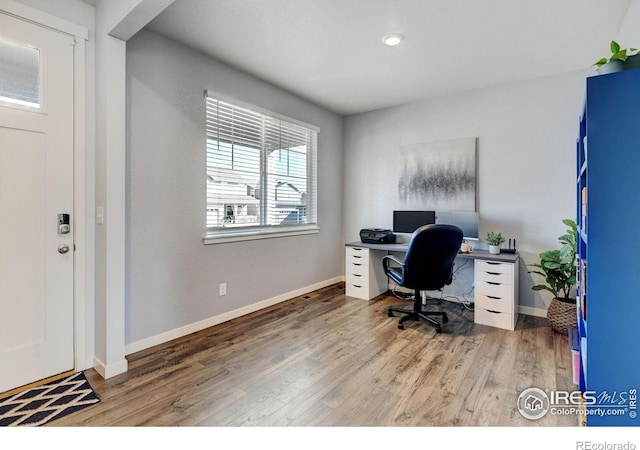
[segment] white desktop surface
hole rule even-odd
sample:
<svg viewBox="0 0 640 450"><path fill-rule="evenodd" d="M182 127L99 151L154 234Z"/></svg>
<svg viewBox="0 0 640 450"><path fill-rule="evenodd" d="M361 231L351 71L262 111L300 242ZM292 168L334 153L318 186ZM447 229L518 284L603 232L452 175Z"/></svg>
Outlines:
<svg viewBox="0 0 640 450"><path fill-rule="evenodd" d="M469 259L479 259L513 263L519 259L519 253L508 253L492 254L485 250L474 250L469 253L458 253L458 257ZM367 248L373 250L392 252L406 252L408 248L408 243L379 244L356 241L344 244L348 247L354 247Z"/></svg>

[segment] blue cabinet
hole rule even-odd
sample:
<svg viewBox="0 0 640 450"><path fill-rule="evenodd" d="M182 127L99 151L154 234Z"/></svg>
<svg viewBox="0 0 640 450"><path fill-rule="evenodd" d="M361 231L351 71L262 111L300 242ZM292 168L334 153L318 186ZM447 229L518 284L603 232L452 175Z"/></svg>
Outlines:
<svg viewBox="0 0 640 450"><path fill-rule="evenodd" d="M586 426L640 426L638 395L640 388L640 230L640 69L588 78L584 112L580 122L580 131L577 143L577 220L579 225L578 254L578 328L581 364L579 389L585 394Z"/></svg>

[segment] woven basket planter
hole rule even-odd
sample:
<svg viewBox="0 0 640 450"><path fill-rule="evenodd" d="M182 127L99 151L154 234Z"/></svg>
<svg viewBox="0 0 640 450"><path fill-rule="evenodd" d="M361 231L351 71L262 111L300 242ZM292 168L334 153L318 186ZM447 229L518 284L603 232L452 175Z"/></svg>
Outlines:
<svg viewBox="0 0 640 450"><path fill-rule="evenodd" d="M555 298L553 298L547 310L547 318L553 330L563 334L568 335L568 329L571 327L576 326L577 319L576 318L576 304L563 302Z"/></svg>

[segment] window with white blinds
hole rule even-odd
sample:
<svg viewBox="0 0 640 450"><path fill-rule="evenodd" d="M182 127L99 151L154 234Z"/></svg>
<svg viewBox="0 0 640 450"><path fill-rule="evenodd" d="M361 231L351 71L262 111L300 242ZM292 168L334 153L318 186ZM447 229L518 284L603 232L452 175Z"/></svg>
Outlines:
<svg viewBox="0 0 640 450"><path fill-rule="evenodd" d="M317 231L316 179L317 173L317 128L294 120L206 92L206 133L207 193L206 218L207 238L266 237L281 233L292 234Z"/></svg>

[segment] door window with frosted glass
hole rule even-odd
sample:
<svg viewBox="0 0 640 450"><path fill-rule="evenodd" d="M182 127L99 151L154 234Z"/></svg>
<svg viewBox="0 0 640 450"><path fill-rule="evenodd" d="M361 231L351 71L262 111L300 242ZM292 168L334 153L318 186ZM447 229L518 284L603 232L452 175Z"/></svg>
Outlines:
<svg viewBox="0 0 640 450"><path fill-rule="evenodd" d="M40 108L41 104L40 73L40 51L36 48L6 40L0 37L0 102L5 102L13 104L35 108Z"/></svg>

